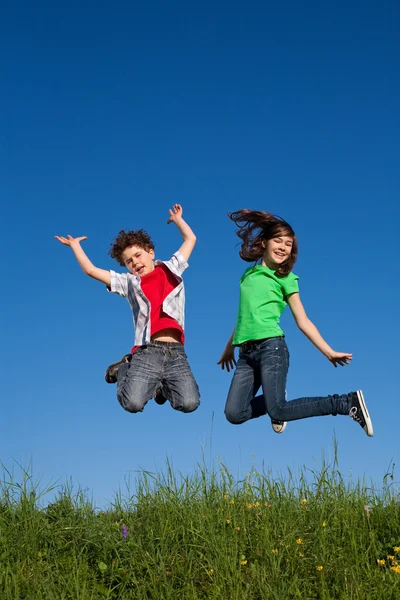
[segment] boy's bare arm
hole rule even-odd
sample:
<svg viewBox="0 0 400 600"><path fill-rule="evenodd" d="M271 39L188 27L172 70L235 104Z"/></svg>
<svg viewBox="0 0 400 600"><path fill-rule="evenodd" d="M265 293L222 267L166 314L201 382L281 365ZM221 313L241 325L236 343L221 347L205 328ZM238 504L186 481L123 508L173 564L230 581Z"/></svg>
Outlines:
<svg viewBox="0 0 400 600"><path fill-rule="evenodd" d="M71 248L82 270L89 276L109 286L111 283L110 271L95 267L81 247L81 242L88 238L85 236L74 238L68 234L67 238L60 236L55 236L55 238L63 244Z"/></svg>
<svg viewBox="0 0 400 600"><path fill-rule="evenodd" d="M174 223L177 227L183 238L183 243L179 250L183 257L184 257L187 262L193 250L197 240L196 236L188 224L183 220L182 215L183 211L181 205L175 204L172 210L169 209L170 217L166 223Z"/></svg>

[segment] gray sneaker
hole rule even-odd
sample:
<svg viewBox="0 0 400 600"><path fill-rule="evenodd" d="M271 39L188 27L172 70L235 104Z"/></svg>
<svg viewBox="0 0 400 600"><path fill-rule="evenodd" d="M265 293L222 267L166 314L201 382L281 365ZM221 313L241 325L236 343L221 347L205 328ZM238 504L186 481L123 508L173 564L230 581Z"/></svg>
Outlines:
<svg viewBox="0 0 400 600"><path fill-rule="evenodd" d="M105 373L105 378L106 382L112 384L117 382L117 376L119 368L122 364L129 362L132 360L132 354L126 354L121 360L116 363L113 364L108 367Z"/></svg>
<svg viewBox="0 0 400 600"><path fill-rule="evenodd" d="M284 432L286 428L287 424L287 422L274 420L271 419L271 424L272 428L275 433L280 434Z"/></svg>
<svg viewBox="0 0 400 600"><path fill-rule="evenodd" d="M163 388L161 384L157 387L156 393L154 397L155 402L159 405L164 405L167 400L163 393Z"/></svg>
<svg viewBox="0 0 400 600"><path fill-rule="evenodd" d="M364 398L362 390L357 391L352 393L352 405L349 412L349 416L354 420L360 424L360 425L369 437L373 437L373 429L372 422L369 415Z"/></svg>

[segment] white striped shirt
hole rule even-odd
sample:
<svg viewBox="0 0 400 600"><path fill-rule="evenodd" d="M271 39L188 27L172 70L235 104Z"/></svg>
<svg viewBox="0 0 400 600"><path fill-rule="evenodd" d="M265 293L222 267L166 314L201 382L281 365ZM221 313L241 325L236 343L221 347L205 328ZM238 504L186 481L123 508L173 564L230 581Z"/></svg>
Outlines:
<svg viewBox="0 0 400 600"><path fill-rule="evenodd" d="M151 336L151 321L150 317L151 309L150 302L144 294L141 288L140 280L140 276L129 273L120 274L110 269L111 283L109 290L127 299L132 310L135 333L134 346L141 346L149 343ZM166 266L177 279L177 285L168 295L163 301L162 310L176 321L184 330L184 321L185 293L183 280L181 275L189 267L188 263L178 250L169 261L165 261L155 260L155 266L162 264Z"/></svg>

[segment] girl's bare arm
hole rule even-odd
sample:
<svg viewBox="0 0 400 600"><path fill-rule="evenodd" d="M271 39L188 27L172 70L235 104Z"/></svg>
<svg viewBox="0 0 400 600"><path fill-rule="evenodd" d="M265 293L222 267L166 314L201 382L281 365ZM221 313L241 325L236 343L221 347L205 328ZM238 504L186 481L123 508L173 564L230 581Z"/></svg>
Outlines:
<svg viewBox="0 0 400 600"><path fill-rule="evenodd" d="M337 365L344 366L352 361L352 354L334 351L323 338L316 327L308 317L301 301L299 293L293 293L288 298L288 303L294 318L298 327L326 358L337 368Z"/></svg>
<svg viewBox="0 0 400 600"><path fill-rule="evenodd" d="M234 347L232 343L235 331L234 329L228 341L219 361L218 360L217 364L221 364L222 371L225 367L228 372L235 367L233 366L236 365L236 361L234 353Z"/></svg>

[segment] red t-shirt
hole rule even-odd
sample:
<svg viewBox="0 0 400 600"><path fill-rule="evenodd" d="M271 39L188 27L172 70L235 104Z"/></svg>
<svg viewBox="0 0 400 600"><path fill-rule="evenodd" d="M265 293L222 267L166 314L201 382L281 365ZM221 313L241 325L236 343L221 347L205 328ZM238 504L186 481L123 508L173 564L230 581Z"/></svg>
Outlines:
<svg viewBox="0 0 400 600"><path fill-rule="evenodd" d="M151 336L164 329L171 328L176 329L180 331L180 342L184 344L184 331L177 321L163 311L162 306L165 299L178 284L176 278L168 268L162 264L156 266L152 272L141 277L141 288L144 294L150 303ZM134 346L131 351L132 355L139 346Z"/></svg>

